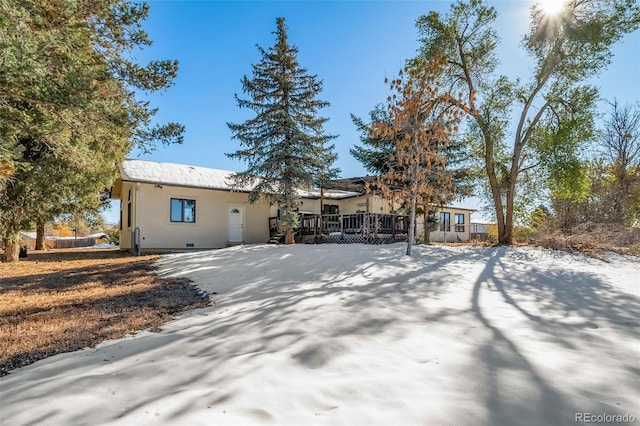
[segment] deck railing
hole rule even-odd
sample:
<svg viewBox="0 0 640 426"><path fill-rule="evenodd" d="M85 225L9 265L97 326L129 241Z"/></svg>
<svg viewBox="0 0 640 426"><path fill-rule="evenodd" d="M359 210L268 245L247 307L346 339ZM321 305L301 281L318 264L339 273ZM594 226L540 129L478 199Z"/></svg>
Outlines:
<svg viewBox="0 0 640 426"><path fill-rule="evenodd" d="M317 242L325 241L338 242L376 242L384 240L393 240L404 239L408 232L408 215L366 213L362 212L353 214L300 214L299 228L295 230L298 241L307 241L311 240ZM277 218L269 218L269 225L272 235L278 228Z"/></svg>

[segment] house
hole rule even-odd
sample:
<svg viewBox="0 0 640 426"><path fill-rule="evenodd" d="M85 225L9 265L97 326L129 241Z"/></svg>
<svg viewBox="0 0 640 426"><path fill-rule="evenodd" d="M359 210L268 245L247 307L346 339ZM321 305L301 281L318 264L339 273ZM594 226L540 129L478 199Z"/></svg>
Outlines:
<svg viewBox="0 0 640 426"><path fill-rule="evenodd" d="M492 231L497 235L497 225L494 223L482 220L473 220L471 223L471 239L479 241L487 241L491 235Z"/></svg>
<svg viewBox="0 0 640 426"><path fill-rule="evenodd" d="M120 173L111 190L111 198L120 199L120 246L122 250L143 251L164 251L219 248L242 243L263 243L273 238L278 231L279 208L261 199L250 205L248 198L251 188L231 188L229 177L234 172L194 166L127 159L120 166ZM378 196L348 189L333 188L299 191L301 224L298 241L330 242L339 238L341 242L350 242L346 236L359 236L355 241L381 236L391 236L394 240L405 238L408 222L405 216L397 214L390 203ZM443 228L432 233L432 241L469 241L469 209L448 208L439 213L443 216Z"/></svg>
<svg viewBox="0 0 640 426"><path fill-rule="evenodd" d="M266 202L261 200L253 204L248 204L248 191L233 191L229 184L228 179L232 172L222 170L176 164L136 160L125 160L120 166L120 174L112 186L111 197L120 199L120 249L137 251L146 250L205 249L224 247L228 244L266 242L269 238L268 220L273 208Z"/></svg>
<svg viewBox="0 0 640 426"><path fill-rule="evenodd" d="M334 180L328 186L333 189L340 189L355 192L360 194L353 199L351 205L347 206L346 213L354 213L354 204L356 208L355 213L362 212L392 214L401 207L380 196L376 189L377 178L373 176L360 177ZM433 242L469 242L471 238L470 217L475 210L456 206L439 206L431 205L430 215L434 215L437 225L430 233L429 240ZM424 234L424 217L421 213L416 216L416 234L420 240ZM368 195L366 187L370 188Z"/></svg>

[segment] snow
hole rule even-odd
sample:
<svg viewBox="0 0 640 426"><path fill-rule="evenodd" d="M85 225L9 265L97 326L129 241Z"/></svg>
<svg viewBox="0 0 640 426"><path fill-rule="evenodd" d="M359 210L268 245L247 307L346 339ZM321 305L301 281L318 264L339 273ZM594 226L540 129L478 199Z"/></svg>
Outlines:
<svg viewBox="0 0 640 426"><path fill-rule="evenodd" d="M224 170L170 163L148 161L127 159L122 164L120 169L122 181L128 181L201 188L231 190L229 178L234 172ZM244 190L249 190L252 188L241 188Z"/></svg>
<svg viewBox="0 0 640 426"><path fill-rule="evenodd" d="M83 247L80 249L108 249L119 248L119 244L115 243L100 243L102 244L98 244L91 246L87 247Z"/></svg>
<svg viewBox="0 0 640 426"><path fill-rule="evenodd" d="M238 246L222 250L165 255L158 263L163 276L186 276L213 298L213 306L186 314L164 326L161 333L144 332L80 351L55 356L15 371L0 380L1 424L227 425L266 424L299 425L574 425L576 413L640 416L639 328L640 308L640 259L607 254L607 262L568 253L522 247L414 246L414 257L404 256L405 244L388 245L270 245Z"/></svg>
<svg viewBox="0 0 640 426"><path fill-rule="evenodd" d="M343 199L361 196L362 194L357 192L338 190L330 190L326 189L322 191L322 195L320 190L313 190L307 191L298 189L297 192L298 196L302 198L314 199L318 199L322 197L329 199Z"/></svg>
<svg viewBox="0 0 640 426"><path fill-rule="evenodd" d="M37 232L35 231L20 231L20 233L19 233L21 237L26 238L34 239L34 241L37 237Z"/></svg>
<svg viewBox="0 0 640 426"><path fill-rule="evenodd" d="M107 234L103 232L99 232L101 233L97 233L81 236L66 236L46 235L44 236L45 240L72 240L82 238L82 239L91 238L100 239L104 238L108 238ZM24 237L34 239L38 236L36 231L21 231L20 234Z"/></svg>
<svg viewBox="0 0 640 426"><path fill-rule="evenodd" d="M150 183L162 185L171 185L187 187L227 190L251 191L252 185L236 188L232 187L230 178L235 172L225 170L171 163L126 159L122 164L120 170L121 177L123 181ZM323 196L329 199L339 199L359 196L359 193L339 190L325 190ZM320 198L320 190L310 191L298 190L299 196L305 198Z"/></svg>

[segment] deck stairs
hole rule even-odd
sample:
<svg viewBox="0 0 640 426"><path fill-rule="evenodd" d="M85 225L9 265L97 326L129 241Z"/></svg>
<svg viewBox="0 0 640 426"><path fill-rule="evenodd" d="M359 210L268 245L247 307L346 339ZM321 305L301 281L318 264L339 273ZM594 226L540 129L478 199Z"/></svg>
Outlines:
<svg viewBox="0 0 640 426"><path fill-rule="evenodd" d="M283 232L277 232L266 242L269 244L280 244L284 243L285 235L285 233Z"/></svg>

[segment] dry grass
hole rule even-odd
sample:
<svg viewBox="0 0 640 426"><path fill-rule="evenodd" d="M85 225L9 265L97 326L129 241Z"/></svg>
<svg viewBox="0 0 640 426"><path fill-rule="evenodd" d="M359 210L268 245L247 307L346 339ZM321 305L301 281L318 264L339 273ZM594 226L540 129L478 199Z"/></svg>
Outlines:
<svg viewBox="0 0 640 426"><path fill-rule="evenodd" d="M627 255L640 255L640 231L633 229L625 229L620 226L613 226L608 224L588 223L584 223L573 228L568 232L563 232L555 230L543 230L534 236L534 245L540 246L553 249L574 252L579 252L593 257L600 258L600 254L605 251L609 251Z"/></svg>
<svg viewBox="0 0 640 426"><path fill-rule="evenodd" d="M122 337L130 333L148 328L156 329L182 311L206 306L210 300L202 298L186 279L163 279L153 273L152 263L158 256L154 255L134 257L116 250L81 250L73 249L42 253L30 252L28 258L16 264L0 264L0 366L0 375L6 375L11 370L55 354L93 346L102 341Z"/></svg>

